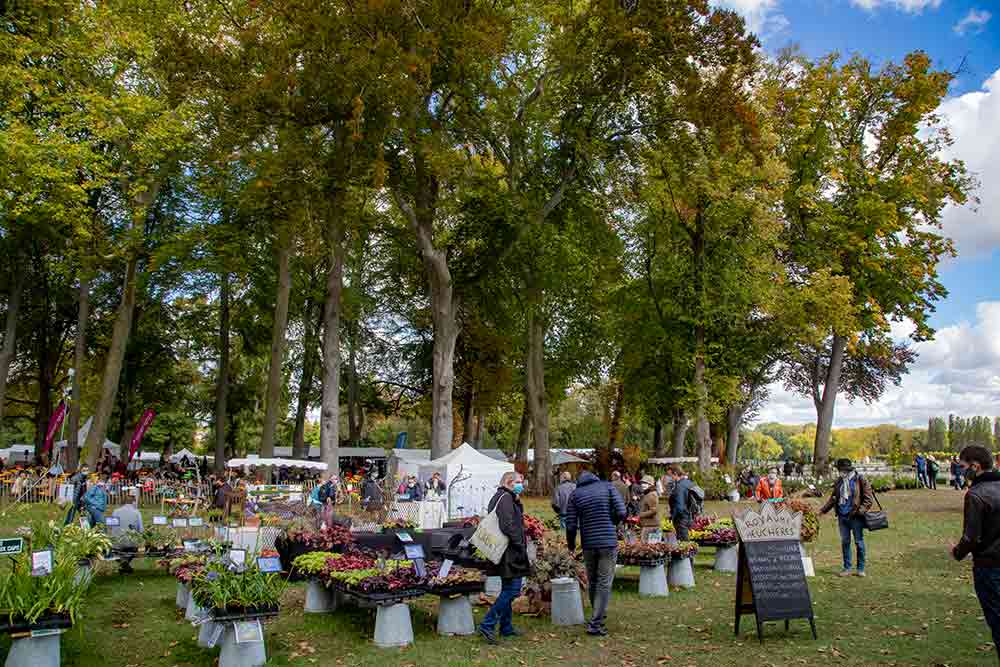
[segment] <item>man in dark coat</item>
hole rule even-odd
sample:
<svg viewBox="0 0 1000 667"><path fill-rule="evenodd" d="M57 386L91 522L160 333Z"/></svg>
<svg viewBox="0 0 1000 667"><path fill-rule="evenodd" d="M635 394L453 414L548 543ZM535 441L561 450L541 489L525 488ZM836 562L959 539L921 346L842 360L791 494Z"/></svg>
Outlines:
<svg viewBox="0 0 1000 667"><path fill-rule="evenodd" d="M560 473L560 483L553 493L551 504L553 510L559 518L561 527L565 529L566 523L565 519L567 506L571 495L576 488L576 484L572 482L571 474L567 471Z"/></svg>
<svg viewBox="0 0 1000 667"><path fill-rule="evenodd" d="M502 578L501 591L496 600L479 625L478 632L488 642L494 645L497 641L497 628L499 624L499 634L505 638L521 634L512 625L512 603L520 594L524 577L531 573L524 527L524 509L519 497L524 490L523 477L515 472L506 472L500 480L500 486L488 505L487 510L496 513L500 530L509 540L507 548L491 574Z"/></svg>
<svg viewBox="0 0 1000 667"><path fill-rule="evenodd" d="M591 635L603 636L608 634L605 624L608 604L615 571L617 544L616 526L627 517L625 504L620 494L612 484L602 481L591 472L584 472L579 476L577 486L570 497L566 512L567 545L571 552L575 551L577 533L579 529L587 573L592 615L586 631Z"/></svg>
<svg viewBox="0 0 1000 667"><path fill-rule="evenodd" d="M1000 474L995 471L992 453L984 447L972 445L964 448L959 457L963 475L967 472L972 478L971 487L964 499L964 517L962 538L951 550L952 557L960 561L971 554L973 558L973 584L984 614L984 618L991 631L996 650L1000 653Z"/></svg>

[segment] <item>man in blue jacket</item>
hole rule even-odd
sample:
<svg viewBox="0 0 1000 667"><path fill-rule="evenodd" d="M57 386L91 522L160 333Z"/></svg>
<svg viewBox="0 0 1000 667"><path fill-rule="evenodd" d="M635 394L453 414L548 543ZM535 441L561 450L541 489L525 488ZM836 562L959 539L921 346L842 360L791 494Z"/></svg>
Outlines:
<svg viewBox="0 0 1000 667"><path fill-rule="evenodd" d="M577 486L570 496L566 509L566 526L568 547L571 552L575 552L577 533L579 529L588 579L588 590L592 613L586 632L590 635L604 636L608 634L605 623L615 570L617 547L616 526L627 517L625 502L619 493L610 483L602 481L591 472L583 472L578 479Z"/></svg>

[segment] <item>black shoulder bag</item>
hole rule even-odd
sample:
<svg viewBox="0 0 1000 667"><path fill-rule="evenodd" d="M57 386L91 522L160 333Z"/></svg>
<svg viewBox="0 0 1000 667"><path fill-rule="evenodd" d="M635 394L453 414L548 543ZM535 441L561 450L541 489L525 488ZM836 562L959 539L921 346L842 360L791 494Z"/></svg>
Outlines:
<svg viewBox="0 0 1000 667"><path fill-rule="evenodd" d="M872 496L879 508L879 511L868 511L863 513L864 527L870 531L875 531L889 528L889 523L887 515L881 506L873 487L872 490ZM864 482L870 484L866 479Z"/></svg>

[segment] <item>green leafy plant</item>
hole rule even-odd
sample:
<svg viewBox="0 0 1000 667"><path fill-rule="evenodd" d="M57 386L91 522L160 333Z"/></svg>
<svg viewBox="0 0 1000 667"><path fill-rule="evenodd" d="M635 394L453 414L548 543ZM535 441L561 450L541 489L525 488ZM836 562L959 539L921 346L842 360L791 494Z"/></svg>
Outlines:
<svg viewBox="0 0 1000 667"><path fill-rule="evenodd" d="M11 572L0 574L0 615L12 623L19 622L33 624L45 616L53 614L68 614L72 622L76 621L83 602L84 595L91 581L90 577L77 577L78 569L76 554L68 550L62 552L56 551L54 555L53 571L47 576L31 576L31 553L25 552L16 557Z"/></svg>
<svg viewBox="0 0 1000 667"><path fill-rule="evenodd" d="M242 572L232 572L219 563L210 563L204 571L198 574L191 580L191 593L199 606L210 609L223 609L231 611L272 608L277 607L281 597L287 587L287 581L278 574L262 572L255 564L248 567Z"/></svg>
<svg viewBox="0 0 1000 667"><path fill-rule="evenodd" d="M178 543L178 538L176 532L169 528L161 526L150 526L145 529L142 534L142 543L146 551L165 551L170 550L176 547Z"/></svg>
<svg viewBox="0 0 1000 667"><path fill-rule="evenodd" d="M293 567L302 574L309 577L315 577L320 575L326 567L328 558L337 558L340 554L318 551L320 552L312 552L296 557L293 562Z"/></svg>

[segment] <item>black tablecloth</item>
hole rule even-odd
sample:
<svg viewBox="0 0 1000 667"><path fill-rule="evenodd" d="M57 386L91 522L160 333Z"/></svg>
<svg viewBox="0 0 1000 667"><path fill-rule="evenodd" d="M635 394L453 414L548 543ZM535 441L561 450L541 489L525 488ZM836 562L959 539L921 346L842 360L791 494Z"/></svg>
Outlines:
<svg viewBox="0 0 1000 667"><path fill-rule="evenodd" d="M467 538L474 532L474 528L449 527L445 528L416 531L407 531L412 539L412 544L422 545L427 560L440 560L444 558L444 553L447 549L452 538L457 534ZM395 555L403 551L403 544L397 537L395 533L354 533L355 542L357 546Z"/></svg>

